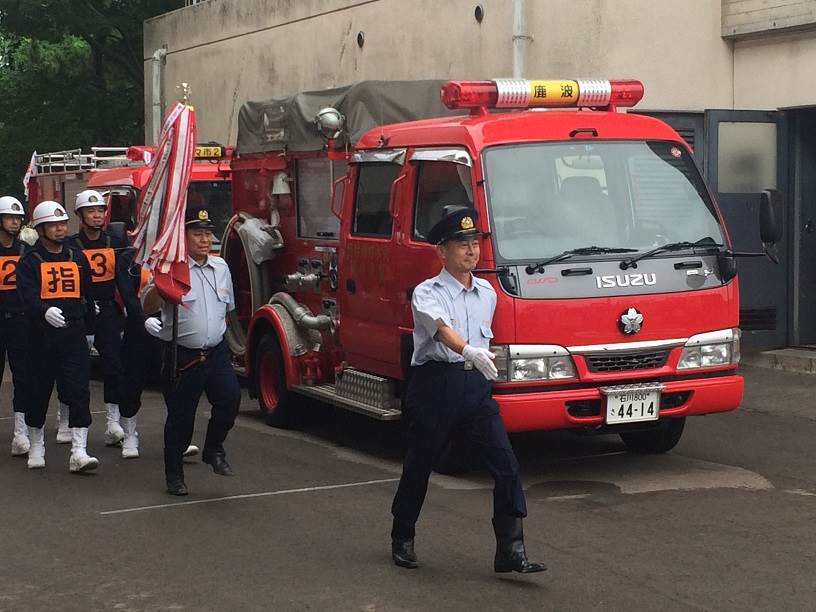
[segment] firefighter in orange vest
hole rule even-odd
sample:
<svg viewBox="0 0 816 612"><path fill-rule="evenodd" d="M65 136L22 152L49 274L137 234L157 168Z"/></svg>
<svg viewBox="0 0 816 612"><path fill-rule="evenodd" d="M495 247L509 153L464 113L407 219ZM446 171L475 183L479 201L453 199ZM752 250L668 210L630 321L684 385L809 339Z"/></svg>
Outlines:
<svg viewBox="0 0 816 612"><path fill-rule="evenodd" d="M28 455L28 468L33 469L45 467L44 423L55 380L68 406L72 441L69 469L72 473L93 470L98 466L98 459L87 455L87 437L91 419L89 404L89 352L85 335L93 332L94 310L87 296L91 284L90 267L84 254L66 243L68 215L60 203L45 200L36 206L32 215L32 225L40 235L37 243L22 256L17 267L17 290L23 303L28 322L27 375L30 382L25 401L25 420L29 429L30 447Z"/></svg>
<svg viewBox="0 0 816 612"><path fill-rule="evenodd" d="M16 269L18 261L28 246L19 239L19 235L25 213L21 202L12 196L0 197L0 378L2 378L6 357L11 368L14 390L13 403L14 419L14 431L11 449L12 456L24 456L28 454L30 444L25 419L25 408L22 400L25 395L23 384L25 368L25 348L27 340L27 328L22 302L16 290Z"/></svg>
<svg viewBox="0 0 816 612"><path fill-rule="evenodd" d="M115 446L122 442L126 435L120 422L119 398L121 391L123 372L121 357L121 339L123 330L124 318L121 308L115 300L115 294L117 287L123 297L132 292L132 283L118 275L116 261L119 255L128 246L123 240L106 232L103 228L108 205L99 191L85 190L76 195L75 210L80 223L80 231L69 239L69 244L84 253L89 262L91 274L91 285L88 289L88 295L97 313L95 334L87 339L89 346L94 346L99 353L104 379L104 400L106 411L106 427L104 439L106 445ZM64 424L62 414L60 430Z"/></svg>

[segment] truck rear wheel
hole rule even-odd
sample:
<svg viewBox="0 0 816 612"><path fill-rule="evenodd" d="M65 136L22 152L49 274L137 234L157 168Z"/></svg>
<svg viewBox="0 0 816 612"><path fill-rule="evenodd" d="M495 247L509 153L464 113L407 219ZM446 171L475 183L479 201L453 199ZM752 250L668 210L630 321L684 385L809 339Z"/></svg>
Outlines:
<svg viewBox="0 0 816 612"><path fill-rule="evenodd" d="M620 437L630 452L642 454L656 454L668 452L676 446L682 435L685 423L685 417L679 418L669 418L659 422L658 426L651 430L621 433Z"/></svg>
<svg viewBox="0 0 816 612"><path fill-rule="evenodd" d="M267 336L261 339L256 352L255 367L255 380L257 385L259 405L267 424L274 427L285 428L291 424L294 408L295 395L287 388L284 363L280 346L276 338L272 336Z"/></svg>

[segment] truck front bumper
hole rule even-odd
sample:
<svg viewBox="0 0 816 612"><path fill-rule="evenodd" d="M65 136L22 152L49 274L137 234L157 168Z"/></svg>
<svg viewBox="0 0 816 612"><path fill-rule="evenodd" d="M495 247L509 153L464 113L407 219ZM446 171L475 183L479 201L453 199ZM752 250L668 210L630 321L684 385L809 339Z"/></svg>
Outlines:
<svg viewBox="0 0 816 612"><path fill-rule="evenodd" d="M585 388L516 392L506 388L494 392L494 398L499 404L500 412L507 431L513 432L570 428L603 425L605 413L605 399L598 388ZM681 404L668 407L661 406L660 417L680 417L730 411L738 408L743 396L743 377L735 374L730 374L713 378L694 378L670 381L663 381L662 397L684 398ZM598 406L597 414L581 415L592 411L592 406Z"/></svg>

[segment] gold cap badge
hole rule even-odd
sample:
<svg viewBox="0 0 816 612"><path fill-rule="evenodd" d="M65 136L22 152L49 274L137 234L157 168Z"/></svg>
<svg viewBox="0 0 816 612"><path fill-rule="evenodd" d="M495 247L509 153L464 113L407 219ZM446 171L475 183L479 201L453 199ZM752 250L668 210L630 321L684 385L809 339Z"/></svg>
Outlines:
<svg viewBox="0 0 816 612"><path fill-rule="evenodd" d="M460 226L462 230L468 230L473 228L474 224L473 220L470 216L466 216L461 219Z"/></svg>
<svg viewBox="0 0 816 612"><path fill-rule="evenodd" d="M208 213L207 211L202 209L198 213L198 219L202 221L208 221L209 219Z"/></svg>

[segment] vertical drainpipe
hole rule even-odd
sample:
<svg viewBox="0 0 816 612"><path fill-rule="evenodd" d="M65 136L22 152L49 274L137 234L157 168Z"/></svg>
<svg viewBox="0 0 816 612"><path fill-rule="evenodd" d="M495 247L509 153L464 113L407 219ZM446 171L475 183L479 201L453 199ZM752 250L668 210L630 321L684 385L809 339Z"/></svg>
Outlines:
<svg viewBox="0 0 816 612"><path fill-rule="evenodd" d="M152 96L152 145L158 145L163 117L162 100L162 75L167 49L163 47L155 50L151 57L152 77L151 98Z"/></svg>
<svg viewBox="0 0 816 612"><path fill-rule="evenodd" d="M513 0L513 78L519 79L523 77L525 70L525 58L526 44L532 40L532 37L525 33L525 5L524 0Z"/></svg>

